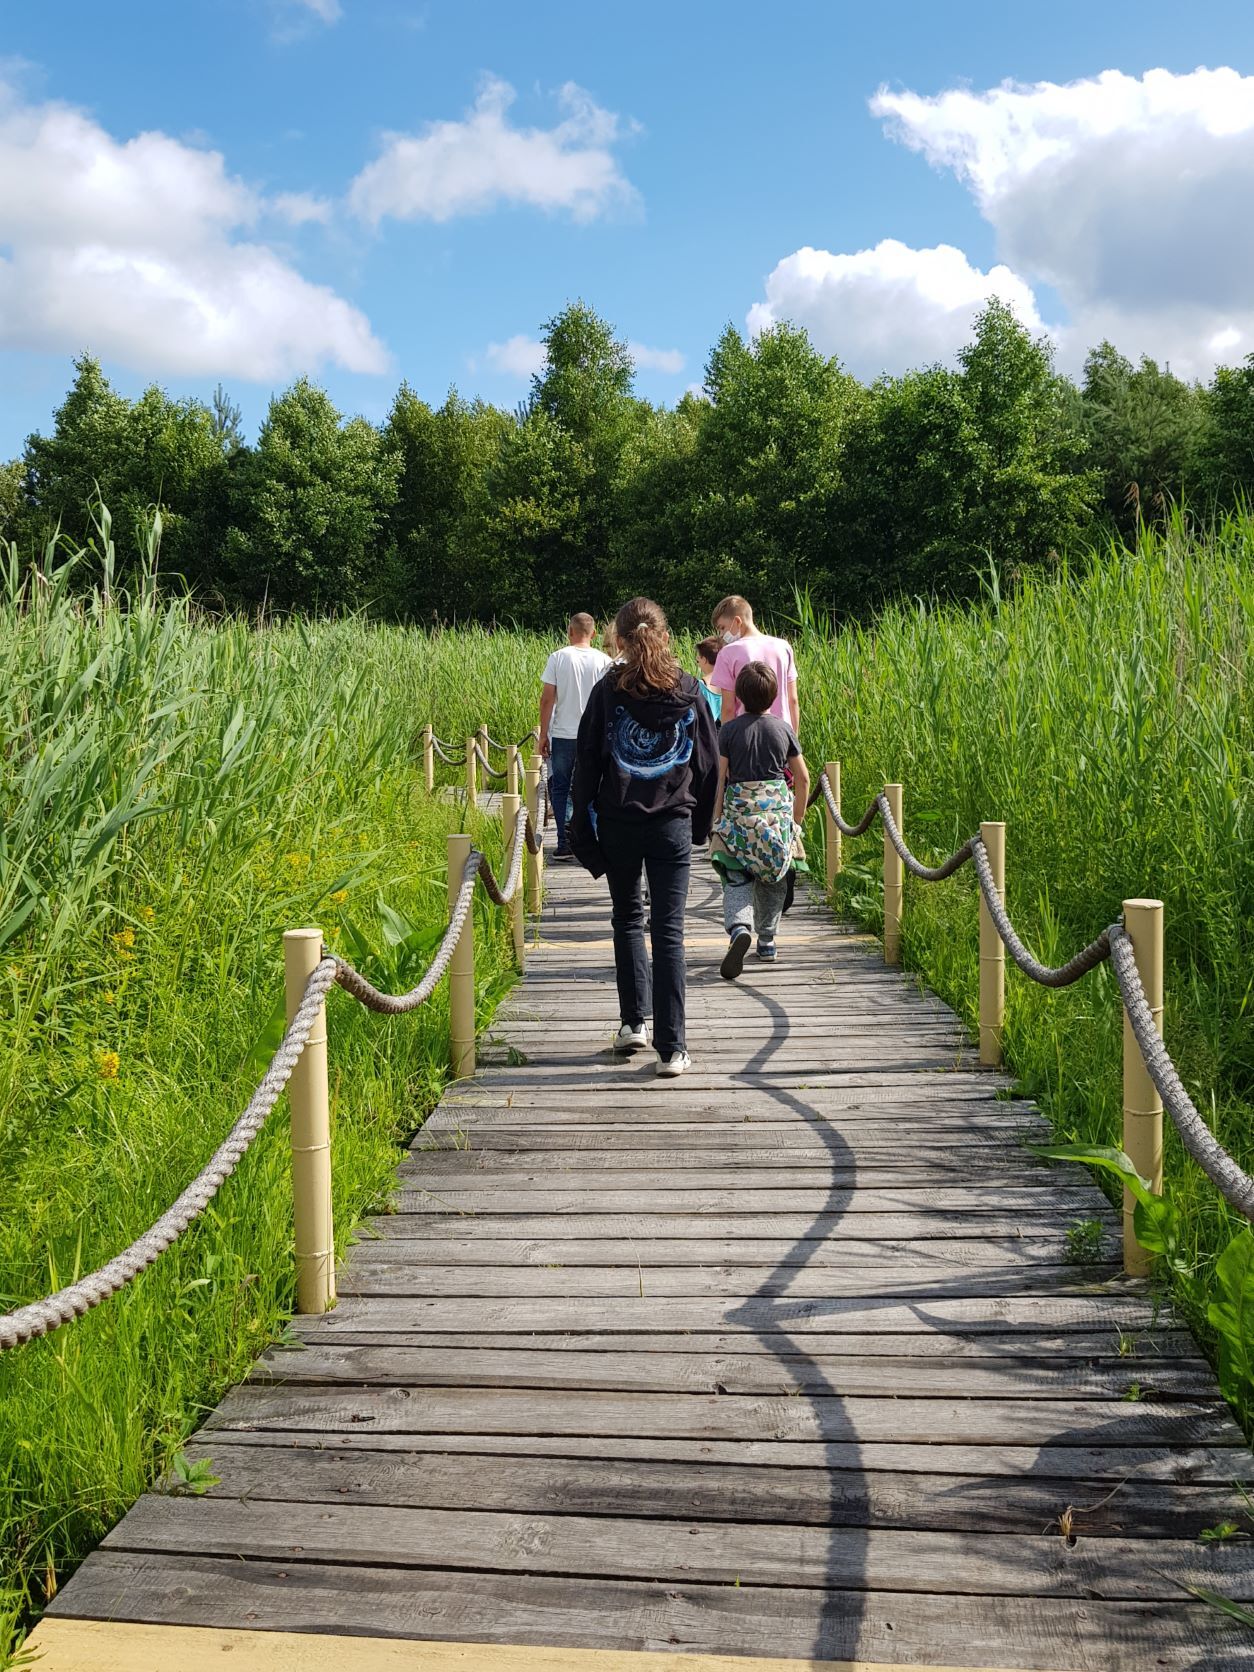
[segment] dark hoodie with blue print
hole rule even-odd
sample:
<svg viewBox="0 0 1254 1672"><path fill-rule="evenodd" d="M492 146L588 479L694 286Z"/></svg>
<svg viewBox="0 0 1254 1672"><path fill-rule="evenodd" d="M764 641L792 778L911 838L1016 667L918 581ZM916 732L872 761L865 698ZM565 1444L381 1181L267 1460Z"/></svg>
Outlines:
<svg viewBox="0 0 1254 1672"><path fill-rule="evenodd" d="M583 714L578 735L572 789L573 815L569 828L570 845L578 858L596 847L591 807L597 817L640 823L660 816L691 815L694 843L706 841L712 822L718 782L718 743L713 718L696 679L684 673L673 691L640 698L618 690L619 666L611 667L596 685Z"/></svg>

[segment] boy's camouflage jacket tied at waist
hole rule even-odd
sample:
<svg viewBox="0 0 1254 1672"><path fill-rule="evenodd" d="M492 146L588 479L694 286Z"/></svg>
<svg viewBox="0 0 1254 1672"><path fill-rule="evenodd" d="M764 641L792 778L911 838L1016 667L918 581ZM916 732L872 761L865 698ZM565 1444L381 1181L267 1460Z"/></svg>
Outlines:
<svg viewBox="0 0 1254 1672"><path fill-rule="evenodd" d="M793 790L781 779L726 784L723 811L712 832L710 858L721 871L747 874L759 882L778 883L783 881L794 865L805 861L800 830L793 822Z"/></svg>

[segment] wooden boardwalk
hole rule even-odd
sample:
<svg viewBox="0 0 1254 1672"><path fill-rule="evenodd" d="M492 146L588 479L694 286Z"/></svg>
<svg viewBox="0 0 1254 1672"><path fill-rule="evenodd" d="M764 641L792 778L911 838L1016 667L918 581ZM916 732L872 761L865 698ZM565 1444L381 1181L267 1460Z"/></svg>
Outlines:
<svg viewBox="0 0 1254 1672"><path fill-rule="evenodd" d="M144 1496L62 1592L40 1634L47 1672L204 1667L614 1669L676 1664L742 1667L828 1664L1034 1668L1046 1672L1249 1667L1254 1637L1188 1592L1193 1585L1254 1602L1254 1555L1247 1544L1200 1541L1203 1528L1247 1519L1232 1483L1252 1476L1250 1457L1193 1343L1119 1275L1115 1216L1085 1174L1036 1164L1022 1141L1045 1130L1038 1115L979 1067L955 1017L807 899L786 919L780 964L722 983L718 888L704 864L694 872L689 942L691 1074L657 1082L651 1056L619 1064L607 1047L617 1020L604 890L576 869L552 867L541 941L484 1049L480 1074L451 1088L400 1169L395 1213L368 1226L341 1275L339 1308L299 1327L303 1349L271 1351L186 1448L221 1479L207 1497ZM1066 1229L1078 1220L1101 1222L1101 1264L1069 1264Z"/></svg>

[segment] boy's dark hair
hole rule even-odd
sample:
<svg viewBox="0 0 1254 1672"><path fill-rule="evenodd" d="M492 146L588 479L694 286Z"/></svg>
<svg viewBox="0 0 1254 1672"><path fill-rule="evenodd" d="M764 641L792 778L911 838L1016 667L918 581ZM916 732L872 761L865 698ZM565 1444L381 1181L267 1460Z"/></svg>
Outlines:
<svg viewBox="0 0 1254 1672"><path fill-rule="evenodd" d="M775 673L766 663L753 661L746 665L737 678L735 688L736 697L748 714L757 715L765 713L774 701L778 691L778 683Z"/></svg>
<svg viewBox="0 0 1254 1672"><path fill-rule="evenodd" d="M712 666L717 660L718 655L723 647L721 639L711 636L700 641L696 646L696 655Z"/></svg>

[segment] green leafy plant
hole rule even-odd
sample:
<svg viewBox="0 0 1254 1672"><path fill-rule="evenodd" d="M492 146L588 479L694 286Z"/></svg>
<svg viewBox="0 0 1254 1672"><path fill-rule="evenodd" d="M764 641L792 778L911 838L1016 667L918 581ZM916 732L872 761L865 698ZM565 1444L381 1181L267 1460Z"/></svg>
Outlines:
<svg viewBox="0 0 1254 1672"><path fill-rule="evenodd" d="M190 1461L180 1449L173 1457L171 1467L174 1478L170 1488L171 1492L178 1495L202 1496L220 1483L220 1478L213 1473L212 1460L208 1458Z"/></svg>
<svg viewBox="0 0 1254 1672"><path fill-rule="evenodd" d="M1090 1219L1077 1222L1068 1228L1066 1235L1066 1256L1068 1263L1079 1265L1093 1265L1101 1258L1104 1234L1100 1220Z"/></svg>

